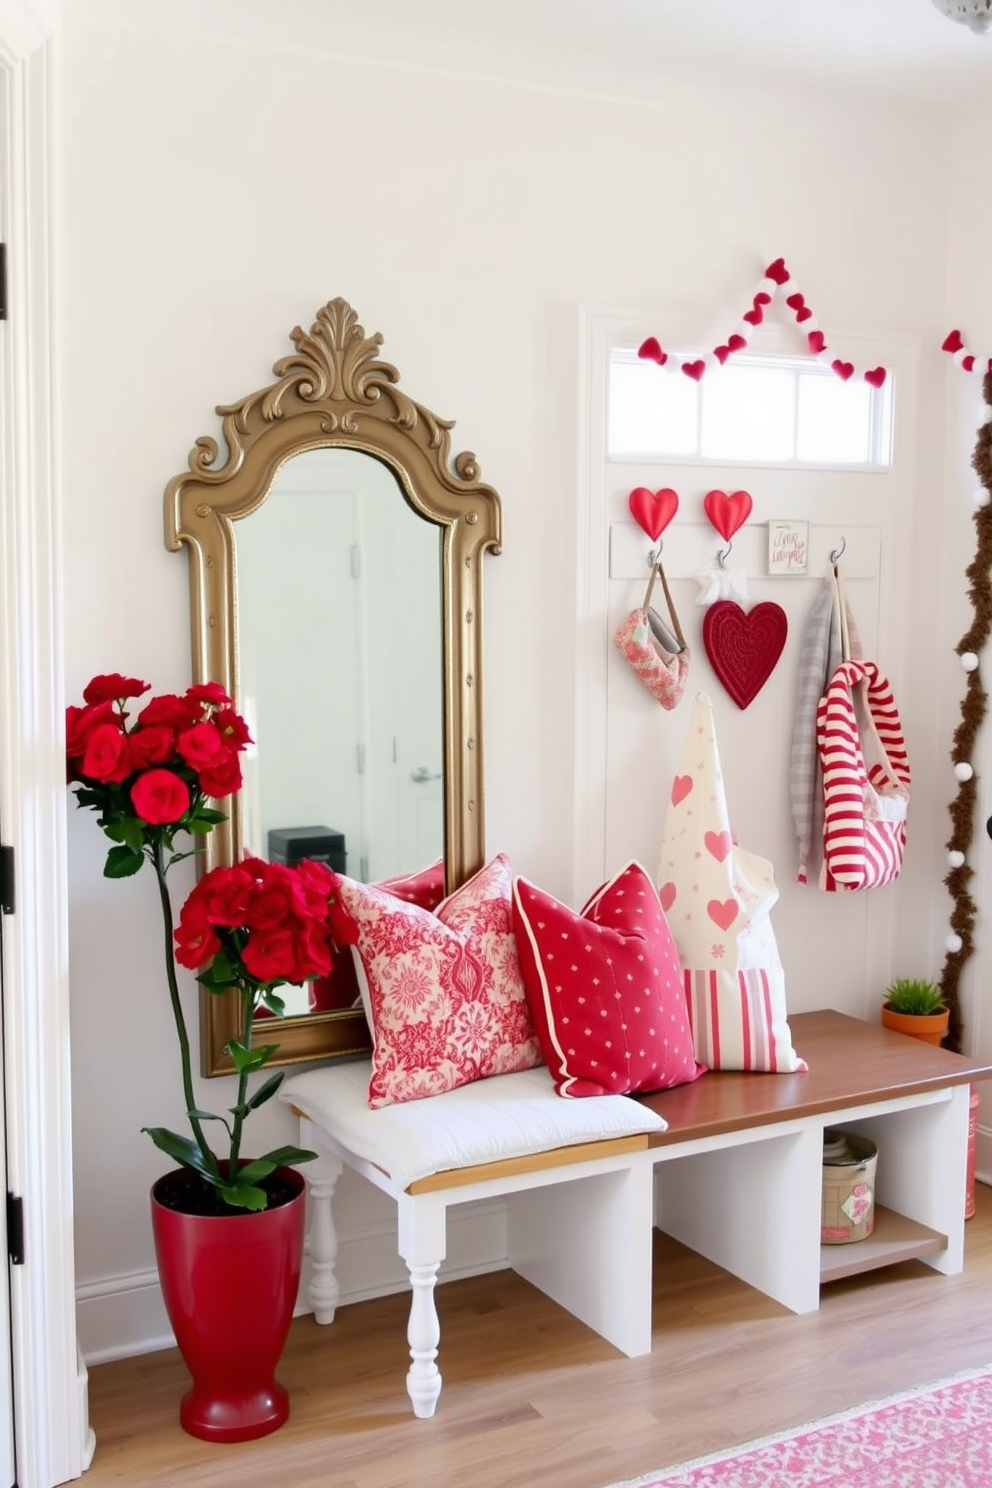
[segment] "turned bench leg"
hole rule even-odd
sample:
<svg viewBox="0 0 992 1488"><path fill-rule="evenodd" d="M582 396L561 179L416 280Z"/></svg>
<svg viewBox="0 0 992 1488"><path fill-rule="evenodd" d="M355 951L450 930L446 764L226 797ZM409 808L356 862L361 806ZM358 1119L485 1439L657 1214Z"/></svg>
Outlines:
<svg viewBox="0 0 992 1488"><path fill-rule="evenodd" d="M332 1206L333 1195L337 1180L344 1167L339 1157L325 1149L320 1152L317 1160L302 1169L308 1186L311 1213L309 1248L311 1271L308 1296L317 1324L333 1323L341 1289L335 1271L338 1246Z"/></svg>
<svg viewBox="0 0 992 1488"><path fill-rule="evenodd" d="M440 1195L428 1194L413 1196L403 1194L399 1202L399 1249L408 1267L412 1292L407 1336L410 1350L411 1363L407 1376L407 1390L416 1417L425 1419L433 1417L443 1381L436 1362L440 1338L440 1324L435 1303L435 1286L438 1268L446 1253L446 1207Z"/></svg>

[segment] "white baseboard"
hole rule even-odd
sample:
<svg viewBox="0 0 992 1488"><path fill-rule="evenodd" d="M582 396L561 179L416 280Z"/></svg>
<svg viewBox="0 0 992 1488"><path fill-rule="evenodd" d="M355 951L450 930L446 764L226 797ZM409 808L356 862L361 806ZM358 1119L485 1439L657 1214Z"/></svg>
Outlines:
<svg viewBox="0 0 992 1488"><path fill-rule="evenodd" d="M152 1269L79 1284L76 1290L77 1328L82 1357L90 1365L175 1347L175 1340L166 1315L156 1270ZM409 1284L405 1265L398 1255L395 1221L340 1233L337 1273L341 1286L340 1306L405 1290ZM448 1255L440 1267L439 1281L443 1282L503 1269L508 1265L506 1204L498 1201L453 1207L448 1211ZM309 1263L306 1257L295 1315L303 1315L312 1311L308 1301Z"/></svg>

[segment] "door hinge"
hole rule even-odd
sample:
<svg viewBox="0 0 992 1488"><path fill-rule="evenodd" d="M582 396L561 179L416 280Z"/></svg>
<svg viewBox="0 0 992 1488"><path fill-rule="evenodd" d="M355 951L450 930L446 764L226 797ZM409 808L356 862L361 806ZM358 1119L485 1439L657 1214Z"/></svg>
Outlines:
<svg viewBox="0 0 992 1488"><path fill-rule="evenodd" d="M8 1191L6 1209L8 1250L11 1264L18 1265L24 1264L24 1229L23 1198Z"/></svg>
<svg viewBox="0 0 992 1488"><path fill-rule="evenodd" d="M5 243L0 243L0 321L8 319L7 269L7 256Z"/></svg>
<svg viewBox="0 0 992 1488"><path fill-rule="evenodd" d="M15 864L13 847L0 845L0 912L9 915L15 913Z"/></svg>

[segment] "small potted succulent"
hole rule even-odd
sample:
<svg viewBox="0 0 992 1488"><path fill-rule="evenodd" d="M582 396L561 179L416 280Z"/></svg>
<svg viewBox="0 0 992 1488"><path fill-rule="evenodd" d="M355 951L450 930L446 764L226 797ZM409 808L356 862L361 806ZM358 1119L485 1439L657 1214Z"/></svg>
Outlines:
<svg viewBox="0 0 992 1488"><path fill-rule="evenodd" d="M881 1011L882 1026L901 1032L936 1046L941 1043L946 1034L949 1020L949 1010L939 984L933 980L914 978L895 978L886 989Z"/></svg>

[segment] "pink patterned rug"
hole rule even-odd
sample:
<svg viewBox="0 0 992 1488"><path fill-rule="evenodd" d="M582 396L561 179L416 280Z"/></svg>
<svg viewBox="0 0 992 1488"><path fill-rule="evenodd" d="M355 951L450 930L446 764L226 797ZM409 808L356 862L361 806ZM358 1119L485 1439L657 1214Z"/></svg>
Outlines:
<svg viewBox="0 0 992 1488"><path fill-rule="evenodd" d="M894 1396L753 1443L612 1486L616 1488L992 1488L992 1367L952 1377L926 1388Z"/></svg>

